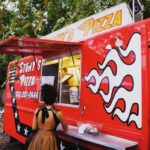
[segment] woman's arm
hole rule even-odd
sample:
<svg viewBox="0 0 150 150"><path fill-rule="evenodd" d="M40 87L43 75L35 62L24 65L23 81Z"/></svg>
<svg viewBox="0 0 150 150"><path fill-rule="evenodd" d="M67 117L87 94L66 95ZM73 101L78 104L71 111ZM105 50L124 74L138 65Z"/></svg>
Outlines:
<svg viewBox="0 0 150 150"><path fill-rule="evenodd" d="M36 130L38 127L37 118L36 114L38 110L37 108L36 111L34 113L32 124L32 130Z"/></svg>
<svg viewBox="0 0 150 150"><path fill-rule="evenodd" d="M66 121L62 112L63 111L59 111L58 113L57 111L57 116L65 132L66 130L66 133L68 129L68 125Z"/></svg>

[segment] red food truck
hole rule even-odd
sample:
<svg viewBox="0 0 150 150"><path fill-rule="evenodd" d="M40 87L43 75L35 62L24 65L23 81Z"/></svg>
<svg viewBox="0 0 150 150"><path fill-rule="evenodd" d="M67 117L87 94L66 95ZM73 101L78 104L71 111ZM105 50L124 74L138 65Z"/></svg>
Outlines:
<svg viewBox="0 0 150 150"><path fill-rule="evenodd" d="M55 107L63 111L70 128L67 133L62 132L60 128L58 130L59 137L61 141L61 149L87 149L98 150L96 149L107 150L113 149L120 150L150 150L150 78L150 56L149 52L150 48L150 19L131 24L100 34L79 42L68 42L45 39L40 39L17 37L10 38L0 43L0 49L1 53L16 54L24 54L29 55L18 60L9 63L7 73L6 95L5 100L4 127L4 131L11 136L24 144L31 131L32 120L35 109L43 105L42 99L40 97L40 89L42 84L52 84L57 88L59 95Z"/></svg>

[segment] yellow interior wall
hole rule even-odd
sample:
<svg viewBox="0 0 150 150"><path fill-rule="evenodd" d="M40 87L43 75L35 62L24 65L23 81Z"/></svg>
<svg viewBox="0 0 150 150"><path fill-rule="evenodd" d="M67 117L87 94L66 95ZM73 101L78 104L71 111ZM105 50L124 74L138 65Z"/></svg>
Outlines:
<svg viewBox="0 0 150 150"><path fill-rule="evenodd" d="M59 67L60 67L60 71L59 71L60 73L62 68L67 68L68 72L69 73L73 75L73 77L72 77L68 80L69 86L79 86L80 78L80 67L81 61L79 53L78 55L74 55L73 57L75 64L74 64L71 56L67 57L64 57L64 58L60 60L60 64L61 63ZM54 64L59 62L58 58L57 60L49 61L44 62L43 65L47 65Z"/></svg>
<svg viewBox="0 0 150 150"><path fill-rule="evenodd" d="M68 72L69 73L73 75L73 77L72 77L68 80L69 86L79 86L80 78L80 63L81 65L80 55L75 55L73 56L74 62L74 64L71 56L69 57L64 58L61 63L62 63L62 68L67 68Z"/></svg>

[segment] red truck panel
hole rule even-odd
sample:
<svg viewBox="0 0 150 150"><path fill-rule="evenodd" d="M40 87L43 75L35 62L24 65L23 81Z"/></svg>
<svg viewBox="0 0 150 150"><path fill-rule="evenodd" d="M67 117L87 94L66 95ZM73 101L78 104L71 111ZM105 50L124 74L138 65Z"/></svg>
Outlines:
<svg viewBox="0 0 150 150"><path fill-rule="evenodd" d="M63 111L69 124L69 125L76 126L82 123L89 123L99 128L100 131L107 134L137 142L138 144L137 150L150 150L149 140L150 142L150 107L149 103L150 91L149 83L150 69L149 65L150 31L150 19L143 21L126 26L91 38L80 43L82 56L81 75L80 102L80 106L55 104L57 108ZM9 64L7 76L8 78L14 66L15 68L17 77L23 75L28 76L32 76L31 78L24 78L26 81L20 78L23 81L8 82L6 88L6 98L4 120L4 130L9 134L24 143L27 136L27 130L29 133L34 110L42 104L39 103L40 95L40 75L41 67L37 72L37 67L33 69L28 67L29 71L25 70L20 71L16 67L22 63L33 62L34 58L40 60L43 58L31 56L20 60L16 63L13 62ZM33 96L26 98L26 94L28 95L30 91L34 91ZM35 78L34 82L32 79L33 75ZM89 145L86 142L82 145ZM15 91L15 96L11 93ZM65 139L65 135L60 137ZM69 134L74 132L68 132ZM94 146L91 146L94 150Z"/></svg>

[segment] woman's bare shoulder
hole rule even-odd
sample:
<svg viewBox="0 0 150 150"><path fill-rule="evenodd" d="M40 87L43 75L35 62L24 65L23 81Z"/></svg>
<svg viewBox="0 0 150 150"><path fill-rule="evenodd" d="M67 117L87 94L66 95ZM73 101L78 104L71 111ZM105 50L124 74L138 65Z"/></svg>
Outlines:
<svg viewBox="0 0 150 150"><path fill-rule="evenodd" d="M36 110L34 112L35 115L38 115L40 111L43 107L40 107L36 108Z"/></svg>
<svg viewBox="0 0 150 150"><path fill-rule="evenodd" d="M60 110L55 110L56 114L58 118L62 118L63 116L63 112Z"/></svg>

